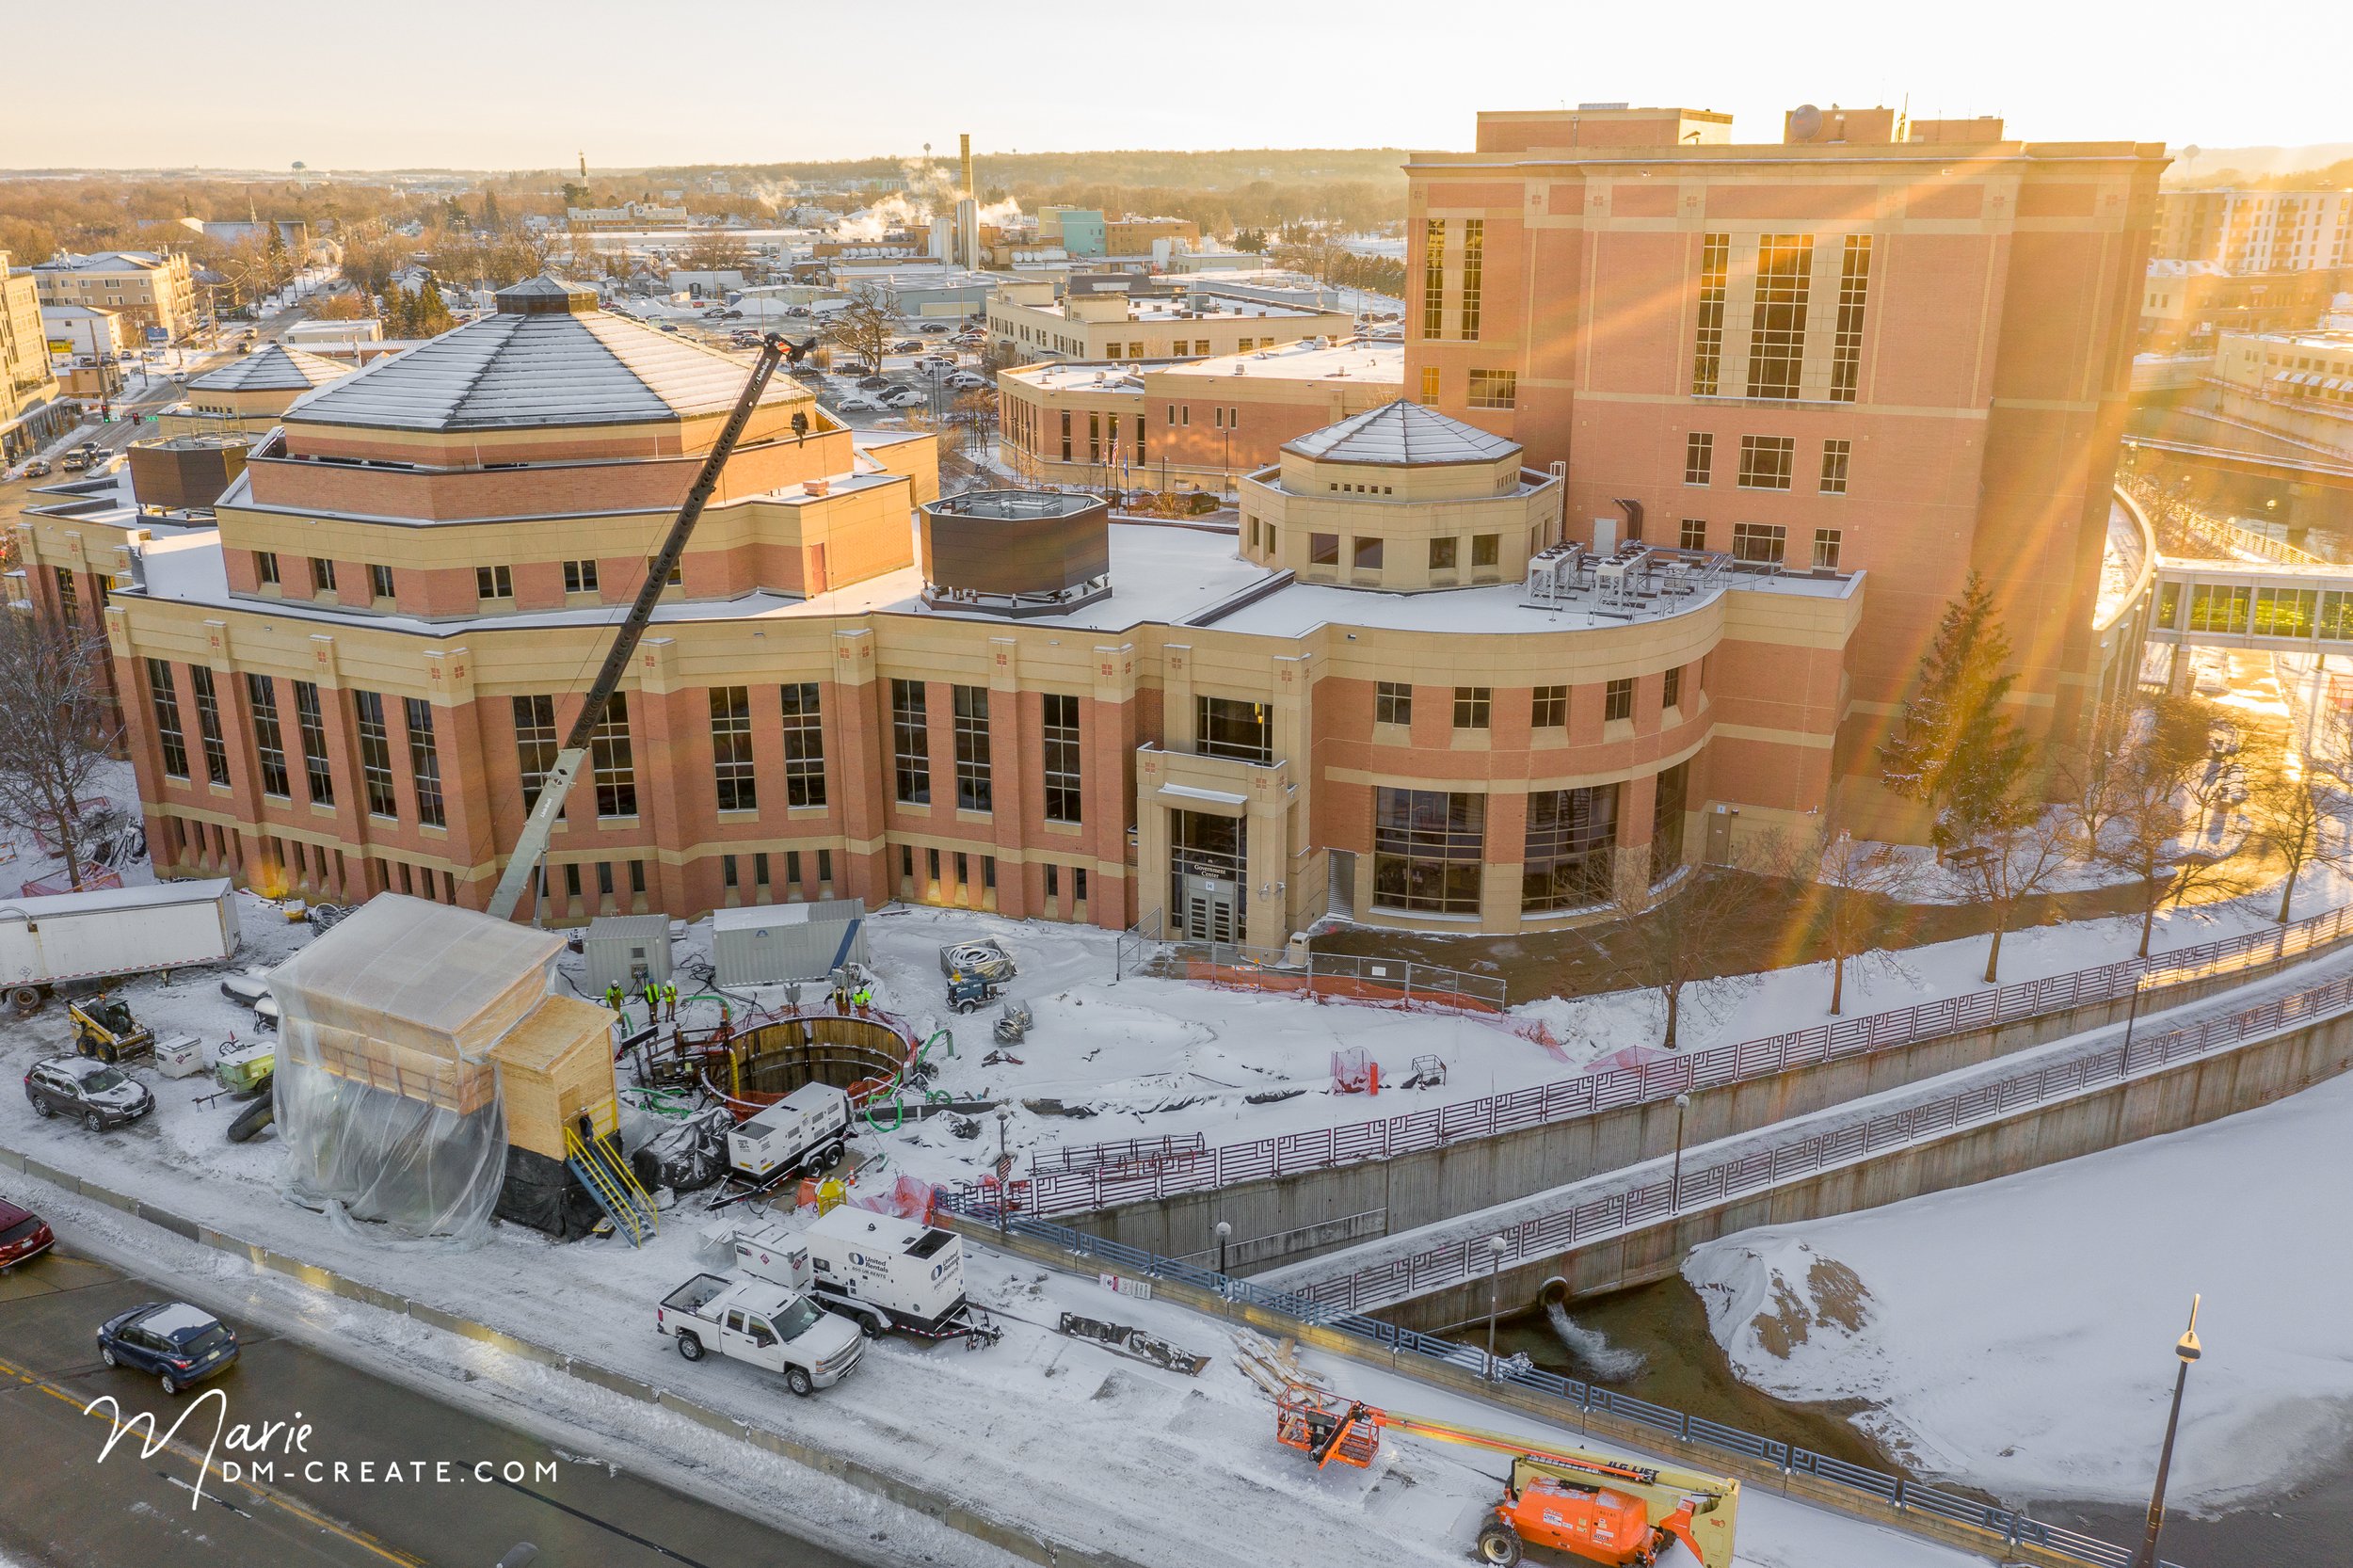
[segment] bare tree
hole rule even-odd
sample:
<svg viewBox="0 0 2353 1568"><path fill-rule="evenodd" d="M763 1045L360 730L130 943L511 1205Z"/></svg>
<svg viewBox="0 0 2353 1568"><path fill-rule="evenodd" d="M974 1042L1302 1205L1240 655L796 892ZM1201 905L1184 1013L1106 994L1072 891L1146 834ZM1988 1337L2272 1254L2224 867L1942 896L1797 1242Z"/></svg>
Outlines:
<svg viewBox="0 0 2353 1568"><path fill-rule="evenodd" d="M1949 858L1945 872L1962 891L1992 914L1993 921L1984 981L1990 984L1998 981L1998 963L2003 939L2027 897L2047 890L2064 870L2078 840L2076 826L2069 814L2056 811L2039 812L2020 818L2013 805L2006 824L1993 828Z"/></svg>
<svg viewBox="0 0 2353 1568"><path fill-rule="evenodd" d="M1613 904L1622 923L1608 944L1609 956L1635 985L1658 992L1665 1012L1662 1048L1676 1049L1685 991L1693 984L1723 974L1740 922L1753 915L1757 903L1755 877L1786 876L1778 841L1760 841L1737 852L1735 865L1691 865L1673 880L1654 887L1622 853Z"/></svg>
<svg viewBox="0 0 2353 1568"><path fill-rule="evenodd" d="M120 728L111 723L103 666L109 654L104 636L73 620L25 611L0 611L0 820L58 840L72 887L81 888L84 857L84 808L97 792L93 781Z"/></svg>
<svg viewBox="0 0 2353 1568"><path fill-rule="evenodd" d="M2246 803L2253 832L2286 863L2276 922L2287 924L2302 871L2316 864L2343 869L2353 864L2353 845L2348 845L2342 830L2348 818L2353 818L2353 791L2342 762L2307 754L2294 770L2285 764L2258 776Z"/></svg>
<svg viewBox="0 0 2353 1568"><path fill-rule="evenodd" d="M1836 1016L1842 1012L1844 979L1849 963L1864 964L1888 956L1877 940L1883 929L1886 904L1906 898L1915 888L1919 876L1914 862L1893 845L1853 838L1834 807L1823 815L1821 831L1814 848L1817 933L1830 950L1833 969L1830 1014Z"/></svg>
<svg viewBox="0 0 2353 1568"><path fill-rule="evenodd" d="M862 360L870 374L879 370L896 332L896 320L881 294L870 285L856 289L847 303L828 316L824 328L826 339L846 354Z"/></svg>

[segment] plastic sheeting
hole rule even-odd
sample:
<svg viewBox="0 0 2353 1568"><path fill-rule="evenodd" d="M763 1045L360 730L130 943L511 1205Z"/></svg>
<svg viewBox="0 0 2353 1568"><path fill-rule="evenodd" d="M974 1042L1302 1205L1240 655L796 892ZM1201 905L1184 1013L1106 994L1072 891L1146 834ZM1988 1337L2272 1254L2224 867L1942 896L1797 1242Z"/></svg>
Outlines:
<svg viewBox="0 0 2353 1568"><path fill-rule="evenodd" d="M281 1013L275 1089L278 1130L286 1149L286 1178L296 1195L381 1224L396 1236L476 1240L485 1233L507 1174L507 1140L492 1048L548 995L561 939L475 913L387 893L370 901L273 971L269 983Z"/></svg>

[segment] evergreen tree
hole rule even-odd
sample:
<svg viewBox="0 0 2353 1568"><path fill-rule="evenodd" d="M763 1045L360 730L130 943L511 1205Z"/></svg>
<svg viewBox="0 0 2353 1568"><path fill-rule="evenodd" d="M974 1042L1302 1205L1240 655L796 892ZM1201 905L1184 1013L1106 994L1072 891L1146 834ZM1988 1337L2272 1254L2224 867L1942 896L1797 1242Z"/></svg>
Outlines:
<svg viewBox="0 0 2353 1568"><path fill-rule="evenodd" d="M493 191L486 190L483 196L478 223L484 232L493 234L501 233L505 227L504 217Z"/></svg>
<svg viewBox="0 0 2353 1568"><path fill-rule="evenodd" d="M1937 812L1932 837L1946 849L1975 841L1982 835L2015 825L2033 807L2019 796L2019 786L2033 762L2033 747L2002 708L2016 676L2006 669L2011 649L1990 593L1977 573L1971 572L1961 598L1946 606L1933 641L1922 660L1915 694L1904 702L1896 736L1881 748L1882 782L1898 794L1929 804Z"/></svg>
<svg viewBox="0 0 2353 1568"><path fill-rule="evenodd" d="M292 278L294 269L282 233L277 222L273 220L264 225L264 270L268 285L273 289L280 287Z"/></svg>
<svg viewBox="0 0 2353 1568"><path fill-rule="evenodd" d="M456 323L431 274L426 272L422 278L419 290L412 297L410 336L429 337L450 329Z"/></svg>

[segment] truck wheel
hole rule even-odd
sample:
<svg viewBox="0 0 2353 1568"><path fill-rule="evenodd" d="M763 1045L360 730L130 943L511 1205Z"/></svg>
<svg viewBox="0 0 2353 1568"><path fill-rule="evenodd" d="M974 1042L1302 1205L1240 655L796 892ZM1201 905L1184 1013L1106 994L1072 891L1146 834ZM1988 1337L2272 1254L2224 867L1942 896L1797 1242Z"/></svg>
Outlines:
<svg viewBox="0 0 2353 1568"><path fill-rule="evenodd" d="M93 1133L100 1133L105 1131L105 1123L101 1114L94 1110L84 1113L82 1120L85 1128Z"/></svg>
<svg viewBox="0 0 2353 1568"><path fill-rule="evenodd" d="M700 1361L703 1357L703 1343L700 1337L680 1328L678 1338L678 1353L692 1361Z"/></svg>
<svg viewBox="0 0 2353 1568"><path fill-rule="evenodd" d="M817 1158L818 1169L829 1172L840 1164L844 1156L844 1145L839 1143L835 1143L821 1150Z"/></svg>
<svg viewBox="0 0 2353 1568"><path fill-rule="evenodd" d="M968 1015L976 1011L979 1004L976 1000L966 999L955 1003L954 1011L960 1015Z"/></svg>
<svg viewBox="0 0 2353 1568"><path fill-rule="evenodd" d="M808 1397L813 1392L813 1384L809 1374L806 1369L798 1367L790 1367L785 1371L784 1380L789 1390L796 1397Z"/></svg>
<svg viewBox="0 0 2353 1568"><path fill-rule="evenodd" d="M17 1013L23 1016L28 1016L39 1011L43 1001L42 992L39 986L31 984L20 984L9 988L8 995L9 1003Z"/></svg>
<svg viewBox="0 0 2353 1568"><path fill-rule="evenodd" d="M1481 1560L1497 1568L1511 1568L1522 1560L1522 1544L1515 1532L1499 1523L1493 1523L1482 1528L1477 1540L1477 1551Z"/></svg>

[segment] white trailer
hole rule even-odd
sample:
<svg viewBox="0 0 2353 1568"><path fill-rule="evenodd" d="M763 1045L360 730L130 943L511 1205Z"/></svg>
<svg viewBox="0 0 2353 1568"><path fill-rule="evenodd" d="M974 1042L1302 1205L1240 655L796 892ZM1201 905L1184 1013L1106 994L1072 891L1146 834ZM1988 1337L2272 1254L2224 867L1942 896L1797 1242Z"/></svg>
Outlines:
<svg viewBox="0 0 2353 1568"><path fill-rule="evenodd" d="M965 1336L968 1346L994 1342L999 1336L985 1311L971 1304L966 1296L960 1238L950 1231L845 1205L800 1226L774 1224L740 1228L736 1237L737 1264L745 1273L808 1292L825 1306L856 1321L863 1333L874 1337L893 1327L925 1337Z"/></svg>
<svg viewBox="0 0 2353 1568"><path fill-rule="evenodd" d="M235 953L239 932L231 880L206 879L0 901L0 984L19 1013L36 1011L51 987L62 982L101 980L222 962Z"/></svg>
<svg viewBox="0 0 2353 1568"><path fill-rule="evenodd" d="M739 1176L762 1188L800 1171L814 1172L829 1169L840 1160L849 1128L848 1098L844 1090L823 1083L805 1084L732 1129L728 1138L730 1167Z"/></svg>

